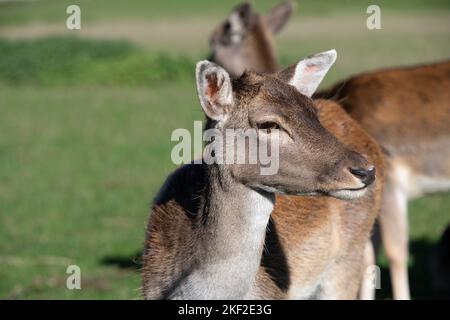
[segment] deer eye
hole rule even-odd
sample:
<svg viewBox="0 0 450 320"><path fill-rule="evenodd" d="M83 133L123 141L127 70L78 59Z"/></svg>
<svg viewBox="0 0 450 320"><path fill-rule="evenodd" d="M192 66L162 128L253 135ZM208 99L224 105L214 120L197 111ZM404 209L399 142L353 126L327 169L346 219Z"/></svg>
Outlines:
<svg viewBox="0 0 450 320"><path fill-rule="evenodd" d="M257 124L257 128L260 130L265 130L268 132L266 133L271 133L272 130L280 130L280 126L275 122L273 122L267 121L269 122L265 122L259 123Z"/></svg>

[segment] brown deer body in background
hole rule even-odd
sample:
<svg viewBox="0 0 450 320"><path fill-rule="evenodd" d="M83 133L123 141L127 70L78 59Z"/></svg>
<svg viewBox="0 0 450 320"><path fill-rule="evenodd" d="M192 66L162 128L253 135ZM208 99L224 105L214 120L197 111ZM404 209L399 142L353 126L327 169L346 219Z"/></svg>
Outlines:
<svg viewBox="0 0 450 320"><path fill-rule="evenodd" d="M408 245L407 200L428 193L450 190L450 61L422 66L376 71L353 77L338 84L331 89L319 93L314 97L337 100L351 116L359 122L362 127L380 143L388 154L387 186L380 215L380 226L383 243L390 265L395 299L406 299L410 297L407 267ZM212 50L215 63L230 68L235 75L239 75L246 70L256 69L261 72L272 72L277 63L273 41L272 27L267 23L275 21L278 27L287 21L277 18L290 16L286 12L293 9L291 2L286 2L273 9L268 18L248 18L257 15L247 3L235 8L230 16L240 16L242 21L229 18L213 33ZM235 54L221 54L225 50L224 46L219 46L220 39L228 37L227 28L222 27L228 24L235 24L241 27L229 27L241 31L240 41L229 45L228 51ZM362 292L362 298L374 298L374 291L370 289ZM261 36L259 30L265 30L266 36ZM273 12L285 12L274 16Z"/></svg>
<svg viewBox="0 0 450 320"><path fill-rule="evenodd" d="M143 262L143 290L145 298L235 299L252 298L311 298L334 299L356 298L362 276L364 250L381 201L384 172L383 155L377 143L371 138L335 103L323 100L312 101L307 97L312 94L335 59L335 51L329 51L306 59L276 75L263 75L251 72L232 81L225 70L210 62L200 62L197 66L197 86L202 107L208 119L206 127L216 129L223 133L228 128L258 130L258 139L272 139L271 129L279 131L279 171L273 175L262 176L259 172L260 164L237 164L185 165L170 176L155 201L149 223ZM274 194L286 194L283 198Z"/></svg>

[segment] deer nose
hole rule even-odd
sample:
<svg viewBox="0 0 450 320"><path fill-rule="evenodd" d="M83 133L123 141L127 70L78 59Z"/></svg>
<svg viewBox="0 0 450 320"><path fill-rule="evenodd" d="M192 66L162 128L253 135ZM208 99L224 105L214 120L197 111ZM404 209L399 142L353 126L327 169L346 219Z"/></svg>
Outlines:
<svg viewBox="0 0 450 320"><path fill-rule="evenodd" d="M376 171L374 166L370 166L370 167L366 169L360 168L349 168L349 171L356 177L366 186L367 186L374 182L375 178L375 173Z"/></svg>

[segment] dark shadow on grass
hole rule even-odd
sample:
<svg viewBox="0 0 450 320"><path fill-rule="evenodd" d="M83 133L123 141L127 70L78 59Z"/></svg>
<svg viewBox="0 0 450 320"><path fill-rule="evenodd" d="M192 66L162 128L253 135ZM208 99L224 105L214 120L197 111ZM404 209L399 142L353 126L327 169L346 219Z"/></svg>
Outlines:
<svg viewBox="0 0 450 320"><path fill-rule="evenodd" d="M142 265L141 257L143 252L139 251L135 253L135 254L123 256L107 256L101 259L100 263L103 265L112 266L116 266L117 268L124 269L132 269L136 270L136 271L140 269Z"/></svg>

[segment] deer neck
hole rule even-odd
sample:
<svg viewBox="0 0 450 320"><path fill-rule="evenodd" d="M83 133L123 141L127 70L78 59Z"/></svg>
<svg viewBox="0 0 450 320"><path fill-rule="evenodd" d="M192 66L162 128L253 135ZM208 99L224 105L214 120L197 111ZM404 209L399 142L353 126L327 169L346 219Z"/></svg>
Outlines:
<svg viewBox="0 0 450 320"><path fill-rule="evenodd" d="M192 271L184 280L175 297L197 299L205 298L216 299L242 299L249 291L259 269L267 225L274 206L275 197L271 194L263 194L253 190L234 180L230 174L220 169L218 165L210 165L205 168L208 172L205 193L204 204L200 210L198 245L196 263Z"/></svg>

